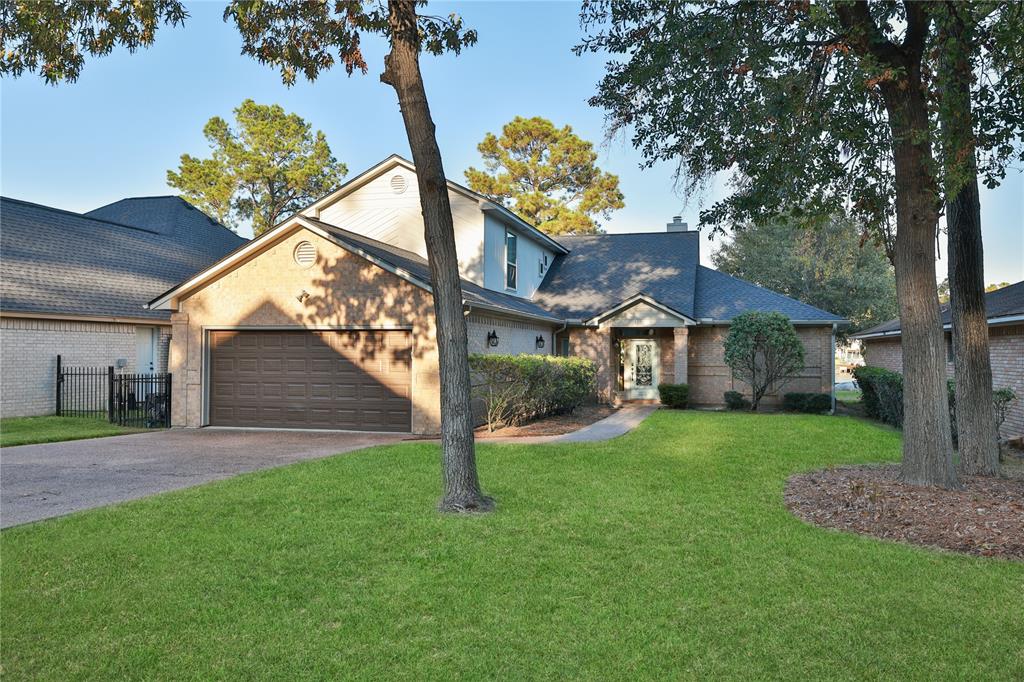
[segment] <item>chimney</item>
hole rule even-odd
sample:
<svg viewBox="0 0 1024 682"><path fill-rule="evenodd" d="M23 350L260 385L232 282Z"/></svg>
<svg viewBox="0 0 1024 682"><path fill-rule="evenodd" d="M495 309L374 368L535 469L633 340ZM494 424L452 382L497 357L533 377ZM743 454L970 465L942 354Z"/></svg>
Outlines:
<svg viewBox="0 0 1024 682"><path fill-rule="evenodd" d="M682 221L680 216L673 216L672 222L667 224L667 232L684 232L688 231L688 223Z"/></svg>

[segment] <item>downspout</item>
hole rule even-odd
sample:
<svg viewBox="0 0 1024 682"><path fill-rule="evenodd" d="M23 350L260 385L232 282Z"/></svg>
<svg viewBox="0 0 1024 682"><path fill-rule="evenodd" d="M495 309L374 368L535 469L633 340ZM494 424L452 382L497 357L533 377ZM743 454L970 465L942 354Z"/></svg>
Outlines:
<svg viewBox="0 0 1024 682"><path fill-rule="evenodd" d="M835 356L836 350L836 341L837 323L833 323L832 327L831 340L831 409L830 414L835 415L836 409L835 376L836 362Z"/></svg>
<svg viewBox="0 0 1024 682"><path fill-rule="evenodd" d="M562 327L556 330L552 334L552 350L554 355L558 355L557 339L557 335L566 330L568 323L568 318L563 323Z"/></svg>

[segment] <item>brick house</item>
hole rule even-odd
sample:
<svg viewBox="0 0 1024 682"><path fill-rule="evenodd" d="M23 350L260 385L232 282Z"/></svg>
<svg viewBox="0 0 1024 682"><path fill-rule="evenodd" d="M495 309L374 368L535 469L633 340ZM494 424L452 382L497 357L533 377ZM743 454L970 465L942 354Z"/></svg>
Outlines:
<svg viewBox="0 0 1024 682"><path fill-rule="evenodd" d="M166 372L171 313L144 307L152 297L242 245L246 241L177 197L128 198L83 214L7 198L0 199L0 414L6 417L53 414L56 356L71 366L116 366L127 372Z"/></svg>
<svg viewBox="0 0 1024 682"><path fill-rule="evenodd" d="M394 155L206 269L150 301L150 309L169 312L172 328L169 365L174 378L172 424L193 427L204 425L327 428L433 433L439 429L438 365L430 280L415 171L411 163ZM598 365L598 399L610 402L655 399L659 382L688 382L696 405L721 405L724 391L746 389L734 381L723 360L722 343L732 317L747 310L780 311L792 319L806 348L807 367L785 390L831 392L833 384L834 336L840 317L699 265L698 233L675 219L666 232L552 238L480 194L448 181L471 352L560 354L588 357ZM780 396L770 395L764 404L777 404Z"/></svg>
<svg viewBox="0 0 1024 682"><path fill-rule="evenodd" d="M1011 388L1019 399L1012 405L1000 435L1005 438L1024 437L1024 281L985 294L994 389ZM862 341L864 358L867 365L882 367L902 373L901 331L899 319L894 319L853 336ZM946 348L946 370L948 378L953 378L955 371L953 362L951 312L948 304L944 304L941 310Z"/></svg>

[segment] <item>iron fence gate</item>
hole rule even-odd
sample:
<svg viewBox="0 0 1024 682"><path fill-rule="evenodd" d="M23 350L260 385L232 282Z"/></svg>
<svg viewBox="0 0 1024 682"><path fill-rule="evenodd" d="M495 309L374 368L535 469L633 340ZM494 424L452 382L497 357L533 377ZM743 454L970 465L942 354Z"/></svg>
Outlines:
<svg viewBox="0 0 1024 682"><path fill-rule="evenodd" d="M148 428L166 428L170 426L171 395L171 373L156 373L144 374L116 372L114 367L66 367L58 354L55 393L55 411L58 416L89 417L107 420L118 425Z"/></svg>

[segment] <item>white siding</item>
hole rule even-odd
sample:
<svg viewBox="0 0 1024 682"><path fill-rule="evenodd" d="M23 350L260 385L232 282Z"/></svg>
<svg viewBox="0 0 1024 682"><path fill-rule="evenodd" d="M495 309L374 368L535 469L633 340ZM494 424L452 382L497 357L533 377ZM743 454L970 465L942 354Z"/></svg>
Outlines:
<svg viewBox="0 0 1024 682"><path fill-rule="evenodd" d="M321 208L319 219L347 230L390 244L426 257L423 222L415 173L399 166L387 171L329 205ZM476 201L449 190L460 269L463 278L484 286L483 264L484 216ZM392 187L392 177L401 175L405 181L405 190L397 194Z"/></svg>
<svg viewBox="0 0 1024 682"><path fill-rule="evenodd" d="M521 231L507 226L489 213L485 218L485 240L484 244L485 274L484 286L489 289L511 293L526 298L531 298L543 280L546 268L542 274L538 266L547 257L548 268L554 263L554 252L541 245ZM518 267L517 288L513 291L505 288L506 263L505 258L505 235L507 229L518 235Z"/></svg>

